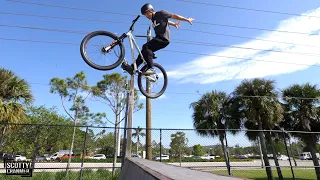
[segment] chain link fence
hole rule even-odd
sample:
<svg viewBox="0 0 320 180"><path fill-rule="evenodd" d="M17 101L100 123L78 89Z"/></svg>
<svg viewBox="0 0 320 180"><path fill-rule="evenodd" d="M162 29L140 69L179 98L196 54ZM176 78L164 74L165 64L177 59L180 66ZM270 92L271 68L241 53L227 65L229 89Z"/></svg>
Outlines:
<svg viewBox="0 0 320 180"><path fill-rule="evenodd" d="M4 160L29 161L34 163L33 178L62 179L67 173L70 179L117 179L126 151L131 150L131 157L148 158L154 161L159 161L173 165L212 173L252 179L267 179L267 171L269 167L275 178L292 179L316 179L315 160L311 158L313 153L319 159L320 146L317 138L320 134L307 132L271 131L243 130L210 130L180 129L150 129L151 135L151 146L146 146L147 132L145 128L132 128L132 138L131 143L127 144L128 140L124 140L124 128L84 126L50 125L36 124L1 124L0 155L2 163ZM5 176L6 169L3 162L0 166L2 179L17 179L17 176ZM204 137L204 131L211 135ZM73 142L72 151L70 154L72 141ZM70 164L68 161L71 153Z"/></svg>

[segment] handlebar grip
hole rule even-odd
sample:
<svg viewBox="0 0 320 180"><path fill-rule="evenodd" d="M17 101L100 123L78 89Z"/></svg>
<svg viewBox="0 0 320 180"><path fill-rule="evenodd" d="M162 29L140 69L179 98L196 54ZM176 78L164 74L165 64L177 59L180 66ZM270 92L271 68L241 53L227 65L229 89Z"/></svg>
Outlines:
<svg viewBox="0 0 320 180"><path fill-rule="evenodd" d="M133 21L131 26L130 29L131 30L133 30L133 27L137 20L139 19L140 15L140 13Z"/></svg>
<svg viewBox="0 0 320 180"><path fill-rule="evenodd" d="M140 18L140 14L132 21L135 22Z"/></svg>

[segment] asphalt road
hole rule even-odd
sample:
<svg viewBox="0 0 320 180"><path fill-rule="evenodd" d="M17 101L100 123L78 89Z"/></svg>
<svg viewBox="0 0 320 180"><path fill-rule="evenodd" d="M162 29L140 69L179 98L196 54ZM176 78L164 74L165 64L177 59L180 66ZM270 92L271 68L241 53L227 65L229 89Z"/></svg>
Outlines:
<svg viewBox="0 0 320 180"><path fill-rule="evenodd" d="M225 162L182 162L180 167L185 167L197 169L208 170L222 169L226 169L226 165ZM35 172L39 172L43 171L50 172L63 171L67 168L67 163L36 163L35 166L37 168L44 168L42 169L36 169ZM255 161L243 162L231 162L232 169L238 169L261 168L261 161L259 160L253 160ZM84 163L83 166L85 168L90 168L94 170L101 168L105 169L112 170L112 163ZM299 167L303 168L307 166L309 168L313 166L313 162L310 160L304 161L300 160L296 160L297 164L297 167L295 167L295 165L293 161L292 160L292 164L295 168ZM71 169L75 171L79 171L82 163L71 163L70 166L72 168L78 168L76 169ZM285 166L290 167L289 161L279 161L280 166L284 167ZM0 173L5 173L4 164L0 163ZM270 159L269 160L271 166L275 166L274 161ZM176 166L180 166L180 163L168 163ZM121 167L121 163L117 163L115 167Z"/></svg>

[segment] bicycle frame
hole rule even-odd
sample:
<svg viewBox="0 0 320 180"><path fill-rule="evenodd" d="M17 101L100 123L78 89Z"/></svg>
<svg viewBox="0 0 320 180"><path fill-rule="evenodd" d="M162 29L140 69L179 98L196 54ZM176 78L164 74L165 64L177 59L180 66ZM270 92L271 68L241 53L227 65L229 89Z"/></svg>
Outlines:
<svg viewBox="0 0 320 180"><path fill-rule="evenodd" d="M128 37L130 45L131 54L132 58L132 62L134 66L134 70L133 71L134 73L138 71L141 72L138 69L136 62L135 56L134 54L134 50L136 49L141 57L143 64L147 64L146 60L144 59L140 49L134 38L132 33L134 30L134 25L138 19L139 19L141 15L138 15L133 21L131 26L130 27L128 32L124 33L119 37L117 41L122 41L126 38Z"/></svg>
<svg viewBox="0 0 320 180"><path fill-rule="evenodd" d="M138 45L137 44L132 34L132 31L128 31L126 34L128 38L130 43L130 47L132 58L132 62L134 67L133 71L134 73L138 71L140 74L141 72L138 68L136 62L135 55L134 57L134 53L135 47L141 57L142 61L143 59L143 64L147 64L147 63L143 57L143 56ZM156 82L156 78L153 78L149 76L145 76L147 79L153 82Z"/></svg>
<svg viewBox="0 0 320 180"><path fill-rule="evenodd" d="M134 74L137 71L139 71L136 63L136 59L134 54L134 50L136 49L141 57L142 61L143 59L143 64L147 64L147 63L143 57L143 56L139 47L136 42L136 41L133 36L132 31L128 31L126 34L129 40L131 53L133 66L134 66Z"/></svg>
<svg viewBox="0 0 320 180"><path fill-rule="evenodd" d="M138 68L136 63L136 59L134 53L135 48L138 52L142 60L144 65L147 64L146 60L144 59L140 49L134 38L133 34L132 33L134 30L134 28L133 28L136 21L139 19L140 15L138 15L133 21L128 32L122 34L116 41L122 41L126 38L130 39L129 40L131 53L133 66L134 66L133 72L134 74L138 71L140 74L141 72ZM158 78L153 78L149 76L144 76L148 79L154 82L156 82L156 79ZM125 62L125 57L124 60Z"/></svg>

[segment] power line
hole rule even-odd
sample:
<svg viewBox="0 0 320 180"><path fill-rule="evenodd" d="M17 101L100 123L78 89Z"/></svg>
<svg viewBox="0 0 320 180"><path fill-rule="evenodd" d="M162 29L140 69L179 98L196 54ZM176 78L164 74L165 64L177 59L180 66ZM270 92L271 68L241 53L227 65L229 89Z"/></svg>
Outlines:
<svg viewBox="0 0 320 180"><path fill-rule="evenodd" d="M0 26L4 27L19 28L29 29L36 30L48 31L59 32L67 33L78 34L85 34L90 32L83 31L67 30L62 29L58 29L42 28L38 27L24 26L12 25L4 24L0 24Z"/></svg>
<svg viewBox="0 0 320 180"><path fill-rule="evenodd" d="M185 31L194 32L208 34L214 35L221 36L236 38L246 39L262 41L269 42L279 43L293 45L303 46L316 48L320 48L320 46L309 45L305 44L301 44L289 42L278 41L265 39L248 37L235 35L226 34L222 33L210 32L198 30L194 30L181 28L179 29ZM13 13L9 12L0 12L0 14L5 14L23 16L35 17L44 18L62 19L71 20L85 21L92 22L104 22L122 24L130 24L130 22L113 21L107 20L86 19L82 18L67 17L51 16L46 16L30 14ZM140 25L148 25L150 24L146 24L140 23Z"/></svg>
<svg viewBox="0 0 320 180"><path fill-rule="evenodd" d="M74 20L81 21L96 22L100 22L107 23L105 22L111 23L128 24L130 24L130 22L117 21L105 20L90 19L84 18L65 17L59 16L51 16L37 15L33 14L19 13L5 12L1 12L0 10L0 14L8 15L25 16L33 17L46 18L57 19ZM149 25L147 24L139 23L141 24L139 25Z"/></svg>
<svg viewBox="0 0 320 180"><path fill-rule="evenodd" d="M315 16L305 15L298 14L285 12L274 11L268 10L259 9L249 8L242 7L232 6L217 4L201 2L197 2L188 0L174 0L177 1L182 2L195 4L199 4L209 6L213 6L227 8L237 9L251 11L262 12L266 13L279 14L285 15L298 16L309 17L316 18L320 18L319 16Z"/></svg>
<svg viewBox="0 0 320 180"><path fill-rule="evenodd" d="M96 12L108 14L122 15L127 16L137 16L137 14L129 14L117 12L104 11L100 10L87 9L81 8L77 8L65 6L56 5L39 3L23 1L15 0L7 0L9 1L21 3L31 4L36 5L53 7L58 8L70 9L75 10L87 11L92 12ZM318 34L312 34L304 32L283 31L279 30L274 30L270 29L253 27L239 26L234 25L222 24L206 22L196 21L195 19L194 23L204 24L208 25L225 27L234 28L247 29L256 30L267 31L284 33L288 33L306 35L320 35ZM147 24L142 24L145 25L149 25ZM74 21L76 19L75 17ZM77 20L79 20L78 18Z"/></svg>
<svg viewBox="0 0 320 180"><path fill-rule="evenodd" d="M188 52L184 51L170 50L161 50L163 51L175 53L190 54L206 56L220 57L225 58L235 59L248 60L259 61L264 62L268 62L286 64L299 65L306 66L310 66L320 67L320 65L316 64L312 64L294 63L278 61L264 60L249 58L244 58L228 56L217 55L201 53ZM0 40L16 41L31 42L44 43L61 44L80 45L78 44L66 42L56 42L52 41L34 40L19 39L13 38L6 38L0 37Z"/></svg>
<svg viewBox="0 0 320 180"><path fill-rule="evenodd" d="M292 52L276 50L267 49L263 49L244 47L234 46L230 45L218 44L209 43L196 41L187 41L173 38L173 43L186 44L198 45L202 46L206 46L225 47L235 48L239 49L265 51L281 53L294 54L308 56L320 56L320 54L309 53L297 52ZM57 32L69 33L80 34L85 34L90 32L72 30L58 29L42 28L38 27L24 26L11 25L5 24L0 24L0 26L5 27L18 28L22 28L36 30L50 31ZM141 37L137 37L137 38L142 39Z"/></svg>
<svg viewBox="0 0 320 180"><path fill-rule="evenodd" d="M227 56L217 55L201 53L187 52L183 51L171 50L162 50L164 51L177 53L190 54L198 55L209 56L219 57L226 58L238 59L245 60L252 60L256 61L269 62L285 64L300 65L309 66L313 66L320 67L320 65L314 64L315 65L306 64L294 63L286 62L276 61L266 60L262 60L250 58L245 58L235 57Z"/></svg>
<svg viewBox="0 0 320 180"><path fill-rule="evenodd" d="M280 99L281 98L293 99L297 99L310 100L316 99L320 100L320 97L313 98L311 97L297 97L281 96L280 94ZM269 96L258 96L260 95L253 96L239 95L235 97L248 98L279 98L279 97ZM195 94L199 95L199 94L200 93L193 92L195 93L189 92L190 93L184 92L164 92L167 94L178 94L182 95L189 94ZM38 83L32 82L29 84L45 85L50 86L50 84L42 83ZM204 94L200 94L201 95L202 95Z"/></svg>
<svg viewBox="0 0 320 180"><path fill-rule="evenodd" d="M203 22L197 22L195 23L204 24L216 26L228 27L232 28L249 29L255 30L268 31L272 32L289 33L293 34L310 35L320 35L318 34L312 34L303 32L287 31L279 30L275 30L263 28L251 27L243 26L239 26L223 24L219 24Z"/></svg>
<svg viewBox="0 0 320 180"><path fill-rule="evenodd" d="M8 1L20 3L30 4L42 6L54 7L59 8L70 9L83 11L96 12L108 14L115 14L127 16L137 16L137 14L131 14L123 13L111 12L99 10L88 9L82 8L77 8L68 6L64 6L48 4L39 3L23 1L15 0L6 0Z"/></svg>
<svg viewBox="0 0 320 180"><path fill-rule="evenodd" d="M220 33L210 32L205 31L195 30L180 28L180 30L185 31L195 32L213 35L229 37L235 38L248 39L261 41L278 43L285 44L300 46L303 46L315 48L320 48L320 46L316 46L304 44L293 43L289 42L277 41L265 39L258 38L254 38L242 36L233 35ZM131 24L128 22L115 21L103 20L90 19L78 18L70 17L52 16L45 16L30 14L13 13L7 12L0 12L0 14L5 14L21 16L26 16L44 18L62 19L71 20L86 21L93 22L91 21L98 22L104 22L122 24ZM139 24L142 25L150 25L148 24Z"/></svg>
<svg viewBox="0 0 320 180"><path fill-rule="evenodd" d="M204 46L209 46L222 47L226 47L240 49L250 50L261 51L265 51L281 53L293 54L309 56L320 56L320 54L308 53L296 52L292 52L276 50L266 49L262 49L246 47L242 47L230 45L218 44L210 43L195 41L188 41L184 40L176 39L173 38L174 41L171 42L175 43L184 44L188 44Z"/></svg>
<svg viewBox="0 0 320 180"><path fill-rule="evenodd" d="M27 40L23 39L9 38L0 37L0 40L15 41L29 42L42 43L57 44L61 44L76 45L80 45L76 43L64 42L50 41L36 40Z"/></svg>
<svg viewBox="0 0 320 180"><path fill-rule="evenodd" d="M258 38L254 38L242 36L226 34L213 32L202 31L198 30L185 29L179 28L182 30L186 31L202 33L207 34L223 36L230 37L246 39L256 40L270 42L280 43L292 45L298 45L310 47L314 47L319 48L319 46L315 46L309 45L299 44L287 42L271 40Z"/></svg>

